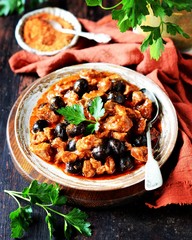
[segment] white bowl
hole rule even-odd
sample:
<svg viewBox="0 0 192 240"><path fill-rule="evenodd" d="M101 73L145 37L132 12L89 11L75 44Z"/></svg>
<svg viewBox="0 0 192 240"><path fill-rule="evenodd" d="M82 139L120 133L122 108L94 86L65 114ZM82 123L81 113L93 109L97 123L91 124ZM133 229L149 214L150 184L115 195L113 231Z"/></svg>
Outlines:
<svg viewBox="0 0 192 240"><path fill-rule="evenodd" d="M56 182L65 189L69 197L76 202L88 206L100 206L116 204L131 197L139 194L144 191L144 166L127 175L124 175L116 178L99 180L95 179L78 178L64 174L60 169L44 161L31 152L29 148L30 139L29 138L29 119L34 106L42 94L44 92L53 84L62 78L78 72L83 69L94 69L98 71L106 71L116 73L129 82L136 85L140 88L145 88L154 93L158 99L161 107L162 118L161 119L162 130L159 142L158 157L160 167L167 161L174 147L177 138L178 126L176 112L169 98L161 88L150 79L134 71L127 68L111 64L101 63L87 63L63 68L37 80L28 87L24 94L20 97L15 106L14 127L16 143L18 147L16 151L20 151L23 158L23 164L27 164L28 168L31 165L36 174L32 172L28 173L31 179L33 178L37 178L41 181ZM22 161L17 159L19 155L12 152L15 162ZM10 142L12 132L8 128L8 142Z"/></svg>
<svg viewBox="0 0 192 240"><path fill-rule="evenodd" d="M20 46L22 48L27 51L40 55L45 55L49 56L54 55L61 51L65 50L75 45L78 39L78 36L76 35L75 34L70 43L70 44L59 50L51 51L40 51L36 49L32 48L28 45L27 45L23 39L23 27L25 22L29 17L39 13L48 13L59 17L63 19L72 24L72 25L76 31L80 32L81 30L81 25L77 18L71 13L68 11L58 8L46 7L48 8L44 8L32 11L24 15L19 21L16 26L15 31L15 37L17 41L17 42Z"/></svg>

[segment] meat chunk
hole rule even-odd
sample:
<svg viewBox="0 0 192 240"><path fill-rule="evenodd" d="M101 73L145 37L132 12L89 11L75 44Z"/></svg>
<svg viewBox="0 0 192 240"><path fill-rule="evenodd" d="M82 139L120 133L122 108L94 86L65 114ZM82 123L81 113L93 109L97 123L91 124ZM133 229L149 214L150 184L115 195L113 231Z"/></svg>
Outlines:
<svg viewBox="0 0 192 240"><path fill-rule="evenodd" d="M43 119L53 123L60 122L58 121L62 118L60 116L55 114L50 108L50 105L47 103L43 104L41 104L39 108L34 111L35 112L35 116L34 117L38 119Z"/></svg>
<svg viewBox="0 0 192 240"><path fill-rule="evenodd" d="M45 135L49 141L54 139L55 135L54 134L54 129L49 127L47 127L43 129Z"/></svg>
<svg viewBox="0 0 192 240"><path fill-rule="evenodd" d="M31 150L38 156L48 162L52 161L53 154L53 150L50 144L48 143L42 142L44 143L42 143L35 145L30 145Z"/></svg>
<svg viewBox="0 0 192 240"><path fill-rule="evenodd" d="M83 94L82 98L86 100L89 100L99 96L101 96L105 93L102 91L96 90L92 90L94 91L91 91L88 93Z"/></svg>
<svg viewBox="0 0 192 240"><path fill-rule="evenodd" d="M96 171L93 167L90 161L91 160L85 160L83 164L82 172L85 177L89 178L94 176L96 172Z"/></svg>
<svg viewBox="0 0 192 240"><path fill-rule="evenodd" d="M65 163L74 162L76 161L78 156L76 156L78 155L72 152L61 150L63 151L59 151L56 155L55 157L56 163L63 162Z"/></svg>
<svg viewBox="0 0 192 240"><path fill-rule="evenodd" d="M65 150L66 148L67 143L63 141L62 141L60 137L55 138L52 142L51 145L51 146L57 150L58 151Z"/></svg>
<svg viewBox="0 0 192 240"><path fill-rule="evenodd" d="M145 131L147 124L147 119L143 118L141 118L135 123L134 132L138 135L142 135Z"/></svg>
<svg viewBox="0 0 192 240"><path fill-rule="evenodd" d="M34 145L35 145L48 141L48 138L43 131L41 131L30 135L31 144Z"/></svg>
<svg viewBox="0 0 192 240"><path fill-rule="evenodd" d="M142 93L144 92L138 91L134 91L132 94L132 102L134 106L140 104L145 101L145 97L146 98L144 94Z"/></svg>
<svg viewBox="0 0 192 240"><path fill-rule="evenodd" d="M112 157L108 156L106 159L105 165L105 169L108 174L113 174L115 171L115 162Z"/></svg>
<svg viewBox="0 0 192 240"><path fill-rule="evenodd" d="M69 106L77 103L77 102L79 98L77 94L72 90L69 90L69 92L68 90L64 96L64 102Z"/></svg>
<svg viewBox="0 0 192 240"><path fill-rule="evenodd" d="M123 116L119 115L114 115L116 116L111 116L107 118L103 125L104 127L104 129L112 131L123 132L128 132L131 128L133 126L133 122L132 121L128 116L124 115Z"/></svg>
<svg viewBox="0 0 192 240"><path fill-rule="evenodd" d="M151 119L152 115L153 106L152 105L152 101L150 99L146 99L144 103L137 108L140 112L142 116L143 117L147 119Z"/></svg>
<svg viewBox="0 0 192 240"><path fill-rule="evenodd" d="M143 146L139 147L132 147L131 150L131 155L137 160L142 162L146 162L147 160L147 148L146 146Z"/></svg>
<svg viewBox="0 0 192 240"><path fill-rule="evenodd" d="M110 79L107 77L103 79L102 78L102 82L101 80L97 85L99 91L106 92L109 90L112 84Z"/></svg>
<svg viewBox="0 0 192 240"><path fill-rule="evenodd" d="M90 134L90 135L86 136L81 139L78 140L76 144L76 149L81 152L84 151L86 151L92 149L92 148L97 146L103 141L95 136L96 135Z"/></svg>
<svg viewBox="0 0 192 240"><path fill-rule="evenodd" d="M127 133L126 132L120 133L122 132L112 132L112 137L121 141L125 141L125 139L127 135Z"/></svg>

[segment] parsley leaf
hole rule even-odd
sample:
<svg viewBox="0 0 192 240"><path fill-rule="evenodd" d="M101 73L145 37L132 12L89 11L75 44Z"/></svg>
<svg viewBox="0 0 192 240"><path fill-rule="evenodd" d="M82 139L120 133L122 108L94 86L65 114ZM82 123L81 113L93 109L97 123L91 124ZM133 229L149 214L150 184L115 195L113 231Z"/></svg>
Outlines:
<svg viewBox="0 0 192 240"><path fill-rule="evenodd" d="M85 115L84 114L84 110L82 105L74 104L75 105L63 107L57 110L58 113L64 116L66 120L70 123L77 125L82 122L85 121L86 121Z"/></svg>
<svg viewBox="0 0 192 240"><path fill-rule="evenodd" d="M89 123L86 127L85 135L86 135L90 134L99 129L99 119L104 115L105 111L105 110L103 107L103 103L101 97L98 96L91 101L91 105L88 110L89 110L90 114L95 118L95 121L93 120L86 119L85 115L84 114L84 110L82 105L75 104L71 106L69 106L63 107L57 110L57 112L65 117L65 118L69 123L77 125L81 123L81 122L85 122Z"/></svg>
<svg viewBox="0 0 192 240"><path fill-rule="evenodd" d="M28 229L32 221L32 209L33 205L40 207L45 210L46 214L45 221L47 223L49 234L49 239L51 240L53 237L53 232L55 229L55 221L54 215L62 217L64 221L64 233L68 240L70 238L72 233L72 229L75 228L78 232L87 236L91 236L91 230L90 228L91 224L86 221L87 217L87 214L79 209L76 208L67 214L64 214L52 208L54 206L63 206L66 202L66 198L60 194L60 190L57 184L54 185L45 183L39 183L35 180L27 187L21 192L12 191L8 190L3 190L8 194L13 197L20 207L10 213L11 227L11 238L21 238ZM26 200L30 205L25 205L27 206L22 207L18 199Z"/></svg>
<svg viewBox="0 0 192 240"><path fill-rule="evenodd" d="M50 204L57 205L61 205L65 204L67 200L66 199L64 196L59 196L59 194L60 190L58 185L56 183L55 187L54 185L45 183L40 184L39 185L37 181L33 181L29 186L23 190L22 194L24 197L28 197L33 204L38 203Z"/></svg>
<svg viewBox="0 0 192 240"><path fill-rule="evenodd" d="M54 228L54 224L52 215L49 213L48 213L45 218L45 221L47 224L49 232L49 238L52 239L54 230L56 230Z"/></svg>
<svg viewBox="0 0 192 240"><path fill-rule="evenodd" d="M146 32L150 32L150 34L144 40L141 46L141 51L143 51L144 52L148 47L150 44L150 55L152 59L158 60L161 55L161 53L164 49L163 39L162 39L160 31L160 26L155 27L147 26L142 26L142 30Z"/></svg>
<svg viewBox="0 0 192 240"><path fill-rule="evenodd" d="M9 216L11 221L11 232L12 230L11 237L14 238L21 238L24 234L24 232L28 230L29 226L32 222L32 218L31 213L32 215L32 210L31 206L27 206L23 207L20 207L16 209L17 210L11 212Z"/></svg>
<svg viewBox="0 0 192 240"><path fill-rule="evenodd" d="M167 22L165 23L167 27L167 33L170 33L172 35L176 35L176 33L178 33L182 35L184 37L188 39L189 38L191 37L183 31L177 24L169 23L171 22Z"/></svg>
<svg viewBox="0 0 192 240"><path fill-rule="evenodd" d="M101 97L97 97L93 99L91 103L91 106L89 107L89 111L94 118L98 121L100 117L101 118L104 115L105 111L105 109L103 107L103 103Z"/></svg>
<svg viewBox="0 0 192 240"><path fill-rule="evenodd" d="M67 222L66 226L66 228L68 224L72 225L75 228L80 232L86 236L91 236L90 223L88 222L86 222L87 217L88 217L86 213L76 208L73 209L73 210L66 215L65 216L65 221Z"/></svg>
<svg viewBox="0 0 192 240"><path fill-rule="evenodd" d="M89 135L89 134L93 133L99 129L99 122L95 122L97 123L90 124L89 123L86 127L85 135Z"/></svg>
<svg viewBox="0 0 192 240"><path fill-rule="evenodd" d="M89 6L101 6L102 4L102 0L86 0L86 4Z"/></svg>
<svg viewBox="0 0 192 240"><path fill-rule="evenodd" d="M13 13L13 12L17 12L18 14L22 14L24 12L25 8L26 0L0 0L0 16L6 16ZM30 0L29 3L29 7L32 8L36 6L41 3L48 1L46 0Z"/></svg>

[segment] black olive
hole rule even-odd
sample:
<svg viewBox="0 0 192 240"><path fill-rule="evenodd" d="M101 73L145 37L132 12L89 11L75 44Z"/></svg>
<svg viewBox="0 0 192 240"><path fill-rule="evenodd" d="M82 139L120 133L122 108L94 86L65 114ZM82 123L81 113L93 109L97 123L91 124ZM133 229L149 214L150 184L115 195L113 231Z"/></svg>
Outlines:
<svg viewBox="0 0 192 240"><path fill-rule="evenodd" d="M102 161L102 160L106 160L105 159L108 155L109 153L105 146L104 145L100 145L98 146L94 148L93 147L92 154L94 158L94 159Z"/></svg>
<svg viewBox="0 0 192 240"><path fill-rule="evenodd" d="M125 145L123 141L122 143L120 140L112 138L113 139L110 139L108 143L112 154L119 155L123 154L126 150L127 150Z"/></svg>
<svg viewBox="0 0 192 240"><path fill-rule="evenodd" d="M74 162L70 162L66 164L66 171L73 174L78 174L82 173L82 168L83 164L82 161L78 160Z"/></svg>
<svg viewBox="0 0 192 240"><path fill-rule="evenodd" d="M39 131L43 131L44 128L48 127L48 122L46 120L40 119L42 120L38 120L34 123L33 128L33 132L35 133Z"/></svg>
<svg viewBox="0 0 192 240"><path fill-rule="evenodd" d="M88 84L88 81L85 79L82 78L78 80L74 83L74 85L73 89L75 93L77 93L80 97L85 93L88 91L88 86L89 88Z"/></svg>
<svg viewBox="0 0 192 240"><path fill-rule="evenodd" d="M147 146L147 140L146 135L139 135L135 137L133 135L131 142L133 146Z"/></svg>
<svg viewBox="0 0 192 240"><path fill-rule="evenodd" d="M77 125L69 124L66 129L66 131L68 135L68 136L73 137L80 135L84 133L86 128L86 126L83 122Z"/></svg>
<svg viewBox="0 0 192 240"><path fill-rule="evenodd" d="M124 172L126 170L130 170L134 168L134 161L132 157L131 158L130 154L125 154L124 156L120 157L119 164L119 168L121 172Z"/></svg>
<svg viewBox="0 0 192 240"><path fill-rule="evenodd" d="M58 123L55 128L55 135L56 137L60 137L63 141L67 140L68 138L66 131L66 124L64 123Z"/></svg>
<svg viewBox="0 0 192 240"><path fill-rule="evenodd" d="M50 103L50 109L56 113L57 113L58 115L57 110L65 106L63 99L59 96L55 96L51 98Z"/></svg>
<svg viewBox="0 0 192 240"><path fill-rule="evenodd" d="M107 100L111 100L120 104L123 104L125 102L125 98L124 95L119 92L114 92L116 91L112 92L109 92L108 95Z"/></svg>
<svg viewBox="0 0 192 240"><path fill-rule="evenodd" d="M75 151L76 149L76 140L75 139L71 139L71 141L70 139L67 145L67 150L70 151Z"/></svg>
<svg viewBox="0 0 192 240"><path fill-rule="evenodd" d="M112 85L111 90L114 91L119 92L123 94L125 90L126 86L125 82L122 80L114 80L113 82L112 80Z"/></svg>

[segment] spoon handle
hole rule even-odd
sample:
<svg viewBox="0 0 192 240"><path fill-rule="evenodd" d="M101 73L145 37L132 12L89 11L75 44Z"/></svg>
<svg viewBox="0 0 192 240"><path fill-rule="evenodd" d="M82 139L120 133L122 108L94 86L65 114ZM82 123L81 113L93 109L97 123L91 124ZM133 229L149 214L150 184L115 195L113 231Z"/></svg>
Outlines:
<svg viewBox="0 0 192 240"><path fill-rule="evenodd" d="M79 32L73 30L67 29L65 29L60 30L64 33L75 34L82 37L92 40L94 40L99 43L106 43L110 41L111 39L111 37L109 35L101 33L95 34L97 33L82 32L83 31Z"/></svg>
<svg viewBox="0 0 192 240"><path fill-rule="evenodd" d="M163 182L162 176L158 162L154 159L152 151L151 140L150 130L150 126L149 126L146 134L147 138L148 155L148 159L147 162L145 166L145 189L148 190L153 190L158 188L162 186Z"/></svg>

